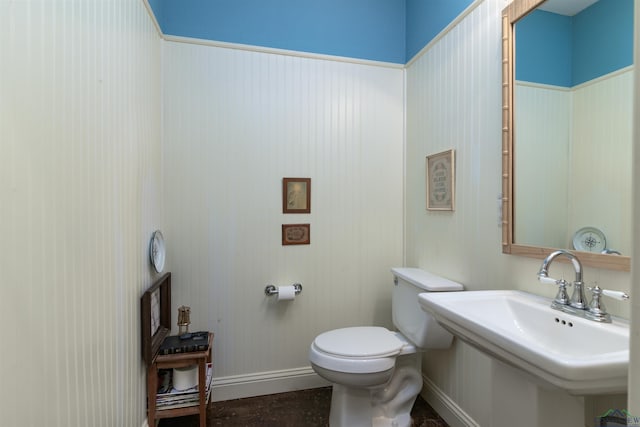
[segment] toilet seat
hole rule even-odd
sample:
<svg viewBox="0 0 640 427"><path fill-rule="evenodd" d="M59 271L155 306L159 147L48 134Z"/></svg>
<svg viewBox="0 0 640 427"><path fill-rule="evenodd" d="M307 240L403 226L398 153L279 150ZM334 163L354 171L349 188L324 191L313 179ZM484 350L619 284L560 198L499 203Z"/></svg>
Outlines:
<svg viewBox="0 0 640 427"><path fill-rule="evenodd" d="M363 327L351 327L338 329L325 332L317 336L314 342L319 350L333 355L345 357L362 357L371 358L392 356L398 354L405 343L399 340L396 335L384 327L365 326Z"/></svg>
<svg viewBox="0 0 640 427"><path fill-rule="evenodd" d="M310 351L310 361L320 367L338 372L353 373L372 373L390 370L395 366L395 357L400 354L407 343L398 338L396 334L382 327L352 327L333 330L318 335L312 344Z"/></svg>

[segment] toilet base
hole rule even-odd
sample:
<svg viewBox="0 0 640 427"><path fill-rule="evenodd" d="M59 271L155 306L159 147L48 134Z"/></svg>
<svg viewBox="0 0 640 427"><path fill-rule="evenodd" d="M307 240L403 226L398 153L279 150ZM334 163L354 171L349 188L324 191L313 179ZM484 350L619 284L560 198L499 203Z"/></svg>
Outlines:
<svg viewBox="0 0 640 427"><path fill-rule="evenodd" d="M332 390L332 398L331 402L329 423L330 427L371 427L373 414L372 409L371 391L365 388L361 389L348 387L338 384L334 384Z"/></svg>
<svg viewBox="0 0 640 427"><path fill-rule="evenodd" d="M410 412L422 387L421 366L421 359L420 354L411 354L398 357L393 375L385 386L373 388L365 388L349 387L339 384L333 384L332 397L330 413L330 427L411 427L411 421Z"/></svg>
<svg viewBox="0 0 640 427"><path fill-rule="evenodd" d="M411 427L411 423L412 421L410 415L406 413L406 415L399 416L394 419L383 417L376 417L372 419L371 427Z"/></svg>

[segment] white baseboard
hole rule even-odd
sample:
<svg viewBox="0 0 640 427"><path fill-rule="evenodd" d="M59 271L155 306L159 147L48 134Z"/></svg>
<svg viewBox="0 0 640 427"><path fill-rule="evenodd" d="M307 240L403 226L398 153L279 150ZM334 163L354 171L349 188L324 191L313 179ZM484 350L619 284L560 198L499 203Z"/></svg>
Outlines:
<svg viewBox="0 0 640 427"><path fill-rule="evenodd" d="M330 386L331 384L317 375L310 367L299 368L276 371L271 371L251 374L232 376L214 378L212 386L212 401L220 401L286 392Z"/></svg>
<svg viewBox="0 0 640 427"><path fill-rule="evenodd" d="M213 378L212 401L220 401L300 390L330 386L331 384L317 375L310 367L300 368L243 375ZM421 395L451 427L482 427L476 422L431 380L423 375L423 387ZM141 427L149 427L146 418Z"/></svg>
<svg viewBox="0 0 640 427"><path fill-rule="evenodd" d="M423 387L421 395L446 422L452 427L482 427L472 418L461 408L443 391L430 379L423 375Z"/></svg>
<svg viewBox="0 0 640 427"><path fill-rule="evenodd" d="M220 401L286 392L330 386L331 384L317 375L310 367L299 368L277 371L272 371L253 374L213 378L211 401ZM148 419L145 419L141 427L149 427Z"/></svg>

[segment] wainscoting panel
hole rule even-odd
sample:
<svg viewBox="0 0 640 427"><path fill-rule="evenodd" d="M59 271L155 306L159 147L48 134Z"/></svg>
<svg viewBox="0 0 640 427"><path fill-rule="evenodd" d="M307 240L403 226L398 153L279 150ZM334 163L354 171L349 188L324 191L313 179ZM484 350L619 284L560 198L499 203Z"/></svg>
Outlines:
<svg viewBox="0 0 640 427"><path fill-rule="evenodd" d="M420 267L462 283L468 290L505 287L505 258L500 251L501 230L497 210L497 200L501 186L501 36L500 11L509 2L500 0L485 0L412 63L407 70L406 239L407 265ZM485 391L491 388L489 359L458 340L449 351L431 351L424 354L423 372L430 380L430 391L422 394L448 416L447 421L454 425L490 425L491 395ZM426 211L426 187L425 156L452 148L456 150L456 196L454 212Z"/></svg>
<svg viewBox="0 0 640 427"><path fill-rule="evenodd" d="M173 274L173 312L180 305L191 306L192 330L205 329L215 331L214 378L237 379L241 387L243 375L259 375L308 367L308 346L321 331L351 325L390 325L391 268L402 264L403 106L404 73L402 69L170 41L163 44L164 174L164 198L167 215L168 264ZM282 214L282 177L311 178L311 214ZM281 224L310 224L310 245L282 246ZM277 302L277 298L264 296L266 284L287 285L300 281L304 290L292 301Z"/></svg>
<svg viewBox="0 0 640 427"><path fill-rule="evenodd" d="M633 94L631 90L633 86L633 69L629 68L621 72L612 74L574 89L573 94L573 114L571 174L568 221L571 235L580 228L587 226L593 226L602 230L607 238L607 247L629 256L632 249L632 236L629 231L632 225L632 182Z"/></svg>
<svg viewBox="0 0 640 427"><path fill-rule="evenodd" d="M463 283L468 290L497 289L520 289L552 298L557 289L540 285L534 277L540 266L540 260L501 254L501 224L496 205L501 191L501 10L510 2L503 0L485 0L412 62L407 69L406 224L406 263ZM491 390L490 359L457 339L450 350L429 352L424 356L423 371L438 391L429 402L455 408L448 420L452 425L465 424L466 416L481 426L491 425ZM434 212L426 210L425 156L452 148L456 149L456 208L454 212ZM629 290L630 274L594 269L586 269L587 280L610 284L611 288ZM629 307L611 302L608 306L613 313L629 316ZM571 278L572 268L556 265L557 273ZM591 411L598 399L594 398L586 409Z"/></svg>
<svg viewBox="0 0 640 427"><path fill-rule="evenodd" d="M516 194L528 194L516 201L516 241L537 246L572 247L573 234L582 227L593 226L603 231L607 238L607 247L628 255L631 251L631 237L628 231L631 224L631 189L632 91L632 68L627 68L571 89L521 83L516 86L515 100L517 113L515 123L517 147L515 169L518 176L531 178L516 180Z"/></svg>
<svg viewBox="0 0 640 427"><path fill-rule="evenodd" d="M536 246L567 247L573 233L568 230L568 211L571 146L572 114L572 97L570 89L518 83L515 87L515 107L517 112L514 123L517 150L515 152L514 169L518 178L514 183L514 192L527 196L518 198L515 204L514 236L517 242Z"/></svg>
<svg viewBox="0 0 640 427"><path fill-rule="evenodd" d="M0 410L2 426L139 426L146 417L146 372L141 358L139 297L154 279L148 260L148 243L153 229L162 227L161 180L160 38L141 0L103 1L48 1L0 1L0 210L0 319L3 347L0 357Z"/></svg>

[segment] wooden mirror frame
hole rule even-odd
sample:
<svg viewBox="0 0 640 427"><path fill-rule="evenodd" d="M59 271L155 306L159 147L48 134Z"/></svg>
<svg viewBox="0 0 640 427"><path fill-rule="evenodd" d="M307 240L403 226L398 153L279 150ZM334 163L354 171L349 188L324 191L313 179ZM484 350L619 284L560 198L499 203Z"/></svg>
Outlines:
<svg viewBox="0 0 640 427"><path fill-rule="evenodd" d="M513 160L514 138L514 97L515 75L515 39L514 26L516 22L544 2L546 0L514 0L502 11L502 99L503 103L502 112L503 127L502 132L502 210L503 214L502 231L502 249L503 253L542 259L559 248L532 246L515 243L513 230L514 212ZM577 254L584 265L600 268L623 271L630 271L630 257L626 256L603 254L595 254L587 252L578 252Z"/></svg>

